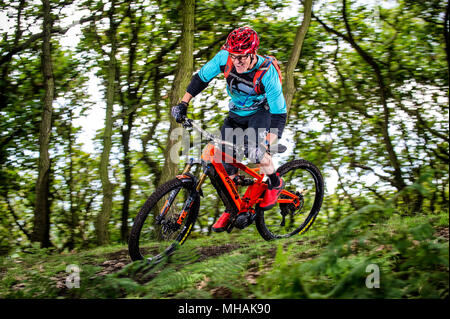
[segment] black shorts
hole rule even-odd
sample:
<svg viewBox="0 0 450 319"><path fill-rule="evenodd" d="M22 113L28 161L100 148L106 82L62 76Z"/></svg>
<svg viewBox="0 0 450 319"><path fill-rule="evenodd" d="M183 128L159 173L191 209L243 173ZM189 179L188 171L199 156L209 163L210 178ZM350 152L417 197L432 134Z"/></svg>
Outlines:
<svg viewBox="0 0 450 319"><path fill-rule="evenodd" d="M264 108L262 108L253 114L248 116L239 116L231 112L225 120L221 128L221 138L236 145L244 144L244 153L239 154L233 153L228 148L224 148L224 151L228 154L233 156L239 161L241 161L244 155L248 157L249 150L263 142L270 129L271 121L271 113ZM224 165L229 175L235 174L238 169L226 163Z"/></svg>

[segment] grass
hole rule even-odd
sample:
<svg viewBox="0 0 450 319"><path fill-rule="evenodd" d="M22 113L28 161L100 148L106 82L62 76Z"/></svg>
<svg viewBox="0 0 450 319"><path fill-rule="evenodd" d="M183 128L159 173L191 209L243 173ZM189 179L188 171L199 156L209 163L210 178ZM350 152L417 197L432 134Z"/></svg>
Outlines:
<svg viewBox="0 0 450 319"><path fill-rule="evenodd" d="M347 221L343 221L334 228L327 231L319 224L303 235L279 241L267 242L262 239L253 227L231 233L214 234L210 237L197 236L189 239L171 258L152 268L138 262L130 263L126 245L99 247L91 250L67 253L58 253L36 248L13 256L0 258L0 298L151 298L155 299L266 298L448 298L448 214L427 216L405 217L394 215L380 223L371 223L364 218L353 217ZM368 264L375 264L380 267L381 289L368 289L364 283L368 275L366 270ZM80 287L68 289L66 280L72 274L67 272L68 265L76 265L80 270Z"/></svg>

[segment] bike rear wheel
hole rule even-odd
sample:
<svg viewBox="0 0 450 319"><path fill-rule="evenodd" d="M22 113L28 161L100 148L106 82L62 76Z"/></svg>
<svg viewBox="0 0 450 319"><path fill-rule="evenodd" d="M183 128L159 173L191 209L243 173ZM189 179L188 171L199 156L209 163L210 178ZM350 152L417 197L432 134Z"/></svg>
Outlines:
<svg viewBox="0 0 450 319"><path fill-rule="evenodd" d="M305 160L294 160L279 167L277 171L283 179L285 183L284 189L297 196L300 200L298 205L283 203L278 203L271 210L263 211L257 206L255 223L258 231L264 239L271 240L281 238L286 238L307 231L314 221L320 210L322 203L324 192L324 183L323 178L318 168L311 163ZM279 199L288 199L288 196L281 194Z"/></svg>
<svg viewBox="0 0 450 319"><path fill-rule="evenodd" d="M182 178L176 178L167 182L158 188L147 200L137 215L131 230L128 244L130 257L133 261L138 260L146 259L151 262L159 262L163 257L171 255L179 245L182 245L192 230L198 215L200 199L194 188L195 184L193 178L186 176Z"/></svg>

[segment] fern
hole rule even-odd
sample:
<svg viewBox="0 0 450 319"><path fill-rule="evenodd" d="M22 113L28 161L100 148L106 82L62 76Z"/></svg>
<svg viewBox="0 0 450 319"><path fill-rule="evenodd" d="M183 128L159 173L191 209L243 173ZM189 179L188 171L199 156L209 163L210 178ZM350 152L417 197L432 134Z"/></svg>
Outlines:
<svg viewBox="0 0 450 319"><path fill-rule="evenodd" d="M430 177L425 177L403 192L394 195L392 199L382 203L368 205L343 219L335 225L336 231L329 236L329 243L315 260L289 262L294 259L295 247L292 245L285 249L279 244L273 268L258 280L258 285L255 289L255 294L261 298L429 298L448 298L448 269L449 265L448 242L441 242L434 237L435 230L429 222L430 218L414 218L410 224L403 223L395 204L399 197L403 196L412 189L427 194L423 185ZM380 289L370 289L365 285L367 265L376 264L380 270Z"/></svg>

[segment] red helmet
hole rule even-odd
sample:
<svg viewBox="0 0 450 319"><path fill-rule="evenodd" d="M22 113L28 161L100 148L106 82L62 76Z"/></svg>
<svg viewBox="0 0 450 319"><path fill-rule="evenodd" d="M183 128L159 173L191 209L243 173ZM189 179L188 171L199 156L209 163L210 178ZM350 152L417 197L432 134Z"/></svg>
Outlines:
<svg viewBox="0 0 450 319"><path fill-rule="evenodd" d="M235 54L249 54L247 53L255 54L259 46L259 38L256 32L252 29L248 27L241 27L234 30L229 34L225 44L223 45L222 49L226 50L230 53Z"/></svg>

